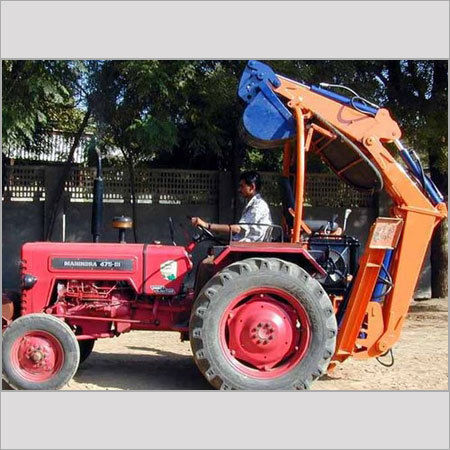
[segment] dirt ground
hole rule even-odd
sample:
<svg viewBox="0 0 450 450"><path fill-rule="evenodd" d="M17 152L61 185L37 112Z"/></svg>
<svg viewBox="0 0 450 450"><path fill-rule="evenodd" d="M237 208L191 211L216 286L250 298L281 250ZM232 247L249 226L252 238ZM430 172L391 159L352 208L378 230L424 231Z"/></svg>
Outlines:
<svg viewBox="0 0 450 450"><path fill-rule="evenodd" d="M178 333L136 331L111 339L98 340L91 356L82 364L74 378L64 389L73 390L196 390L210 389L209 385L198 370L192 359L189 342L180 342ZM413 301L400 341L394 348L395 365L389 368L381 366L375 359L361 361L349 360L335 370L331 376L325 376L313 383L312 390L448 390L448 300Z"/></svg>

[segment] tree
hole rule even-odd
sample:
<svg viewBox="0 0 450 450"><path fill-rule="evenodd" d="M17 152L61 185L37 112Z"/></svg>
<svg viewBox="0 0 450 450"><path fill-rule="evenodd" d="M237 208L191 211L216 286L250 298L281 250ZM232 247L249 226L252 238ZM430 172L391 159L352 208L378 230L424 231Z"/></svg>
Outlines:
<svg viewBox="0 0 450 450"><path fill-rule="evenodd" d="M242 113L243 107L236 94L240 75L245 66L245 61L197 61L191 67L191 76L179 87L178 91L182 102L177 105L179 117L179 136L176 151L180 156L179 161L186 167L223 170L232 173L233 184L237 185L239 174L244 162L246 154L246 146L239 135L238 126ZM238 195L236 190L233 202L235 219L238 212Z"/></svg>
<svg viewBox="0 0 450 450"><path fill-rule="evenodd" d="M92 109L99 131L99 145L116 147L121 150L129 173L130 179L134 240L138 242L138 227L136 203L135 177L136 167L149 162L158 154L171 151L176 141L176 129L171 119L171 105L170 100L173 95L173 83L172 78L173 72L177 70L176 63L165 65L158 61L104 61L98 63L91 81L92 94L89 98L89 104Z"/></svg>
<svg viewBox="0 0 450 450"><path fill-rule="evenodd" d="M38 144L41 137L50 130L57 129L74 132L82 121L83 113L78 109L80 94L77 83L81 63L77 61L44 61L2 60L3 101L2 108L2 129L3 143L7 146L15 145L20 146L27 146Z"/></svg>
<svg viewBox="0 0 450 450"><path fill-rule="evenodd" d="M45 239L50 239L60 205L65 182L70 171L74 154L82 135L88 124L90 113L88 108L86 112L80 108L85 95L83 84L84 63L80 61L54 61L50 60L26 61L18 60L12 61L4 60L2 64L3 74L3 94L2 125L3 141L6 146L19 146L32 147L38 151L46 151L40 145L43 137L55 129L63 130L74 135L74 140L65 163L63 172L56 189L49 200L50 205L50 216L45 233Z"/></svg>

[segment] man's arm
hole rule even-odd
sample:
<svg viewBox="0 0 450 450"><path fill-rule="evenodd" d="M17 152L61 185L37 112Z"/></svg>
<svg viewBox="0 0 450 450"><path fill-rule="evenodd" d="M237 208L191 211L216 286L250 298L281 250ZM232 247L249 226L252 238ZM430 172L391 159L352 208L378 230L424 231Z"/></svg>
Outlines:
<svg viewBox="0 0 450 450"><path fill-rule="evenodd" d="M241 232L241 227L238 225L233 225L219 224L209 223L198 217L193 217L191 220L192 224L195 226L199 225L213 232L218 233L229 234L230 231L234 234Z"/></svg>

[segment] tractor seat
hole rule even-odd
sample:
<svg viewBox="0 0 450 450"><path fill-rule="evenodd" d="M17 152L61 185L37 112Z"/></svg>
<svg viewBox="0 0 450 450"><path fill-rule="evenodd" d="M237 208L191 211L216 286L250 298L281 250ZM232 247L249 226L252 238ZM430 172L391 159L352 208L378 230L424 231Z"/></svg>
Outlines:
<svg viewBox="0 0 450 450"><path fill-rule="evenodd" d="M327 232L335 232L339 226L337 222L333 220L332 221L328 220L304 220L305 224L310 228L313 233L322 232L326 231Z"/></svg>

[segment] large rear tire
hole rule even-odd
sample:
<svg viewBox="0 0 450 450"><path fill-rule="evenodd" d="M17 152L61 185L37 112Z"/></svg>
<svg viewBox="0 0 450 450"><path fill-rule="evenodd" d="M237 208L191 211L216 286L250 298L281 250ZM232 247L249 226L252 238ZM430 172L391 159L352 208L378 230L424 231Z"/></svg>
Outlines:
<svg viewBox="0 0 450 450"><path fill-rule="evenodd" d="M50 315L44 314L29 314L14 320L4 332L2 343L2 353L3 375L7 383L15 389L36 390L53 390L60 389L70 381L78 368L80 357L79 346L74 333L66 323Z"/></svg>
<svg viewBox="0 0 450 450"><path fill-rule="evenodd" d="M331 302L321 285L299 266L274 258L252 258L231 264L208 281L200 292L193 306L190 322L190 340L195 362L208 381L217 389L274 390L307 389L315 379L324 374L335 349L337 325Z"/></svg>

